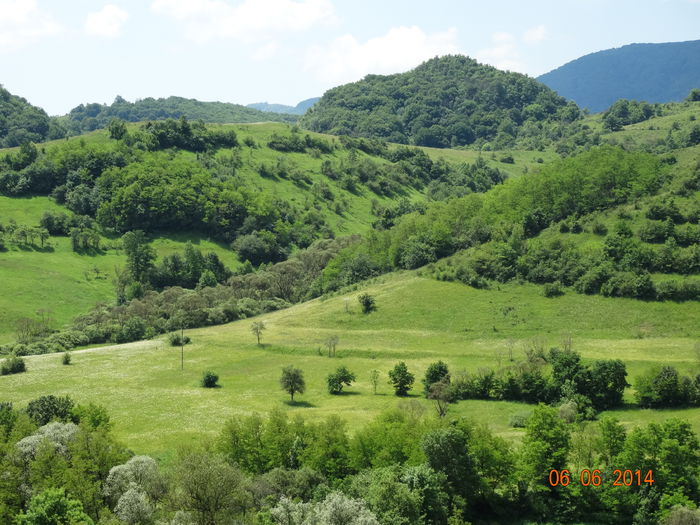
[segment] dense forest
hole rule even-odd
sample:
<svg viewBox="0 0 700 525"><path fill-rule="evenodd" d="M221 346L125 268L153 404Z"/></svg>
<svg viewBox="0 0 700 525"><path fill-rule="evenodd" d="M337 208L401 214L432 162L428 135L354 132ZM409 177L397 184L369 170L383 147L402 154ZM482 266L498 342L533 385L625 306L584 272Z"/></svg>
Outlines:
<svg viewBox="0 0 700 525"><path fill-rule="evenodd" d="M593 112L604 111L619 99L633 99L650 103L676 102L683 100L691 89L700 87L700 39L695 41L647 44L632 44L585 55L539 77L539 81L548 86L562 96Z"/></svg>
<svg viewBox="0 0 700 525"><path fill-rule="evenodd" d="M370 75L360 81L334 88L326 92L318 103L299 122L314 131L355 136L378 137L395 142L437 147L445 147L491 143L494 150L543 139L550 140L572 133L571 125L581 117L579 109L540 83L524 75L501 71L464 56L446 56L427 61L410 72L386 76Z"/></svg>
<svg viewBox="0 0 700 525"><path fill-rule="evenodd" d="M61 138L65 132L58 126L54 120L50 119L44 110L30 104L23 98L13 95L0 85L0 147L11 147L18 146L26 142L41 142L48 139Z"/></svg>

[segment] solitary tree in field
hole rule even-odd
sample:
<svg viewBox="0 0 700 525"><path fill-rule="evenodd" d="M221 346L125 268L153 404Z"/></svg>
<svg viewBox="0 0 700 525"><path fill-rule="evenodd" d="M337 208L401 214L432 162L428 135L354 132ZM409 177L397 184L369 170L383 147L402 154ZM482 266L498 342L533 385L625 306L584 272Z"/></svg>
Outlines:
<svg viewBox="0 0 700 525"><path fill-rule="evenodd" d="M332 394L339 394L342 392L343 386L350 386L356 379L354 374L348 370L345 366L340 366L335 373L330 374L327 378L328 391Z"/></svg>
<svg viewBox="0 0 700 525"><path fill-rule="evenodd" d="M252 333L256 336L257 340L257 344L260 345L261 343L261 336L266 327L264 321L257 321L253 322L250 328Z"/></svg>
<svg viewBox="0 0 700 525"><path fill-rule="evenodd" d="M361 306L363 314L368 314L376 309L376 305L374 297L367 293L364 293L358 296L358 300Z"/></svg>
<svg viewBox="0 0 700 525"><path fill-rule="evenodd" d="M452 399L452 394L450 388L449 375L430 385L427 397L435 402L435 407L440 418L444 417L447 413L448 406Z"/></svg>
<svg viewBox="0 0 700 525"><path fill-rule="evenodd" d="M336 353L336 347L339 341L339 337L336 335L330 337L325 341L325 345L328 351L328 357L334 357Z"/></svg>
<svg viewBox="0 0 700 525"><path fill-rule="evenodd" d="M375 369L370 372L370 381L373 387L373 392L376 396L379 380L380 375L379 371Z"/></svg>
<svg viewBox="0 0 700 525"><path fill-rule="evenodd" d="M280 379L280 384L283 390L290 394L292 403L294 400L294 394L299 393L303 394L305 390L305 383L301 369L296 368L290 365L291 366L284 367L282 371L282 375Z"/></svg>
<svg viewBox="0 0 700 525"><path fill-rule="evenodd" d="M405 396L411 388L414 382L414 375L409 372L405 362L400 362L388 373L390 380L389 382L393 385L397 396Z"/></svg>

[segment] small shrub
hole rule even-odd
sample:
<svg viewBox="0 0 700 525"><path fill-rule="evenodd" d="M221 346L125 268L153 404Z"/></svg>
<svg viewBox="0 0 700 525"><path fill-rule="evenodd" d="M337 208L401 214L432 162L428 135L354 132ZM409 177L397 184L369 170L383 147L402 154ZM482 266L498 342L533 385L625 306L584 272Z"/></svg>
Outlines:
<svg viewBox="0 0 700 525"><path fill-rule="evenodd" d="M570 231L570 227L568 222L564 221L563 220L560 224L559 229L560 233L569 233Z"/></svg>
<svg viewBox="0 0 700 525"><path fill-rule="evenodd" d="M168 339L171 346L182 346L190 343L191 341L190 337L186 335L182 335L178 333L174 332L168 335Z"/></svg>
<svg viewBox="0 0 700 525"><path fill-rule="evenodd" d="M64 352L62 358L62 364L65 365L70 365L72 357L70 352Z"/></svg>
<svg viewBox="0 0 700 525"><path fill-rule="evenodd" d="M510 155L506 155L500 158L500 162L502 163L513 164L515 163L513 156L509 154Z"/></svg>
<svg viewBox="0 0 700 525"><path fill-rule="evenodd" d="M218 386L219 376L211 371L205 371L202 378L201 382L201 386L205 388L214 388Z"/></svg>
<svg viewBox="0 0 700 525"><path fill-rule="evenodd" d="M9 375L14 374L21 373L26 371L26 365L24 360L20 357L16 355L11 355L5 358L0 366L0 375Z"/></svg>
<svg viewBox="0 0 700 525"><path fill-rule="evenodd" d="M528 414L518 413L520 414L514 414L510 416L509 421L509 425L514 428L525 428L528 420L529 416Z"/></svg>
<svg viewBox="0 0 700 525"><path fill-rule="evenodd" d="M604 223L599 222L595 222L592 226L592 232L597 235L606 235L608 232L608 230Z"/></svg>
<svg viewBox="0 0 700 525"><path fill-rule="evenodd" d="M376 305L374 297L366 293L364 293L357 297L361 306L363 314L368 314L376 309Z"/></svg>
<svg viewBox="0 0 700 525"><path fill-rule="evenodd" d="M561 296L565 293L560 282L556 280L556 282L544 284L543 291L543 295L548 298Z"/></svg>

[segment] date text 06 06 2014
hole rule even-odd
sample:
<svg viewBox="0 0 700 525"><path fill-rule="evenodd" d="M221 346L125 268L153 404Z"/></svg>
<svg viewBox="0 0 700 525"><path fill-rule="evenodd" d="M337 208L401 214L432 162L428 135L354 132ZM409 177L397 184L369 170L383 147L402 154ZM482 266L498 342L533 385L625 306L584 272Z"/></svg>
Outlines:
<svg viewBox="0 0 700 525"><path fill-rule="evenodd" d="M580 472L578 478L578 482L584 486L600 486L604 483L610 483L614 486L640 486L644 484L652 485L654 483L652 469L645 472L641 470L619 469L613 469L612 475L604 473L598 469L593 470L585 469ZM577 477L568 470L550 470L548 479L550 486L568 486L572 481L572 477L575 483Z"/></svg>

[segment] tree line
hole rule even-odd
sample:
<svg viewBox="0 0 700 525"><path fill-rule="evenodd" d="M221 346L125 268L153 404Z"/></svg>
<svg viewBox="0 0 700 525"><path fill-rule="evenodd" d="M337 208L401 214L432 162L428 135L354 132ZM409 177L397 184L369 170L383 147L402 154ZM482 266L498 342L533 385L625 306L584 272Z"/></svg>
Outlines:
<svg viewBox="0 0 700 525"><path fill-rule="evenodd" d="M587 521L615 524L677 523L698 518L693 502L698 500L698 438L688 423L677 419L627 429L612 417L593 423L566 424L552 407L535 406L518 445L493 434L487 428L463 418L448 419L428 416L414 403L402 402L351 434L346 421L337 416L309 422L301 415L276 410L267 415L236 416L226 421L217 437L201 446L183 447L165 467L148 456L136 455L114 438L111 418L103 406L76 404L71 398L46 395L19 409L8 403L0 403L0 466L4 475L0 487L0 519L6 523L37 525L41 523L210 525L231 522L273 525L433 525L494 521L504 523L524 520L572 523ZM613 469L651 471L644 482L615 487ZM577 474L586 468L600 471L600 486L582 485ZM551 485L549 474L570 469L572 483Z"/></svg>

